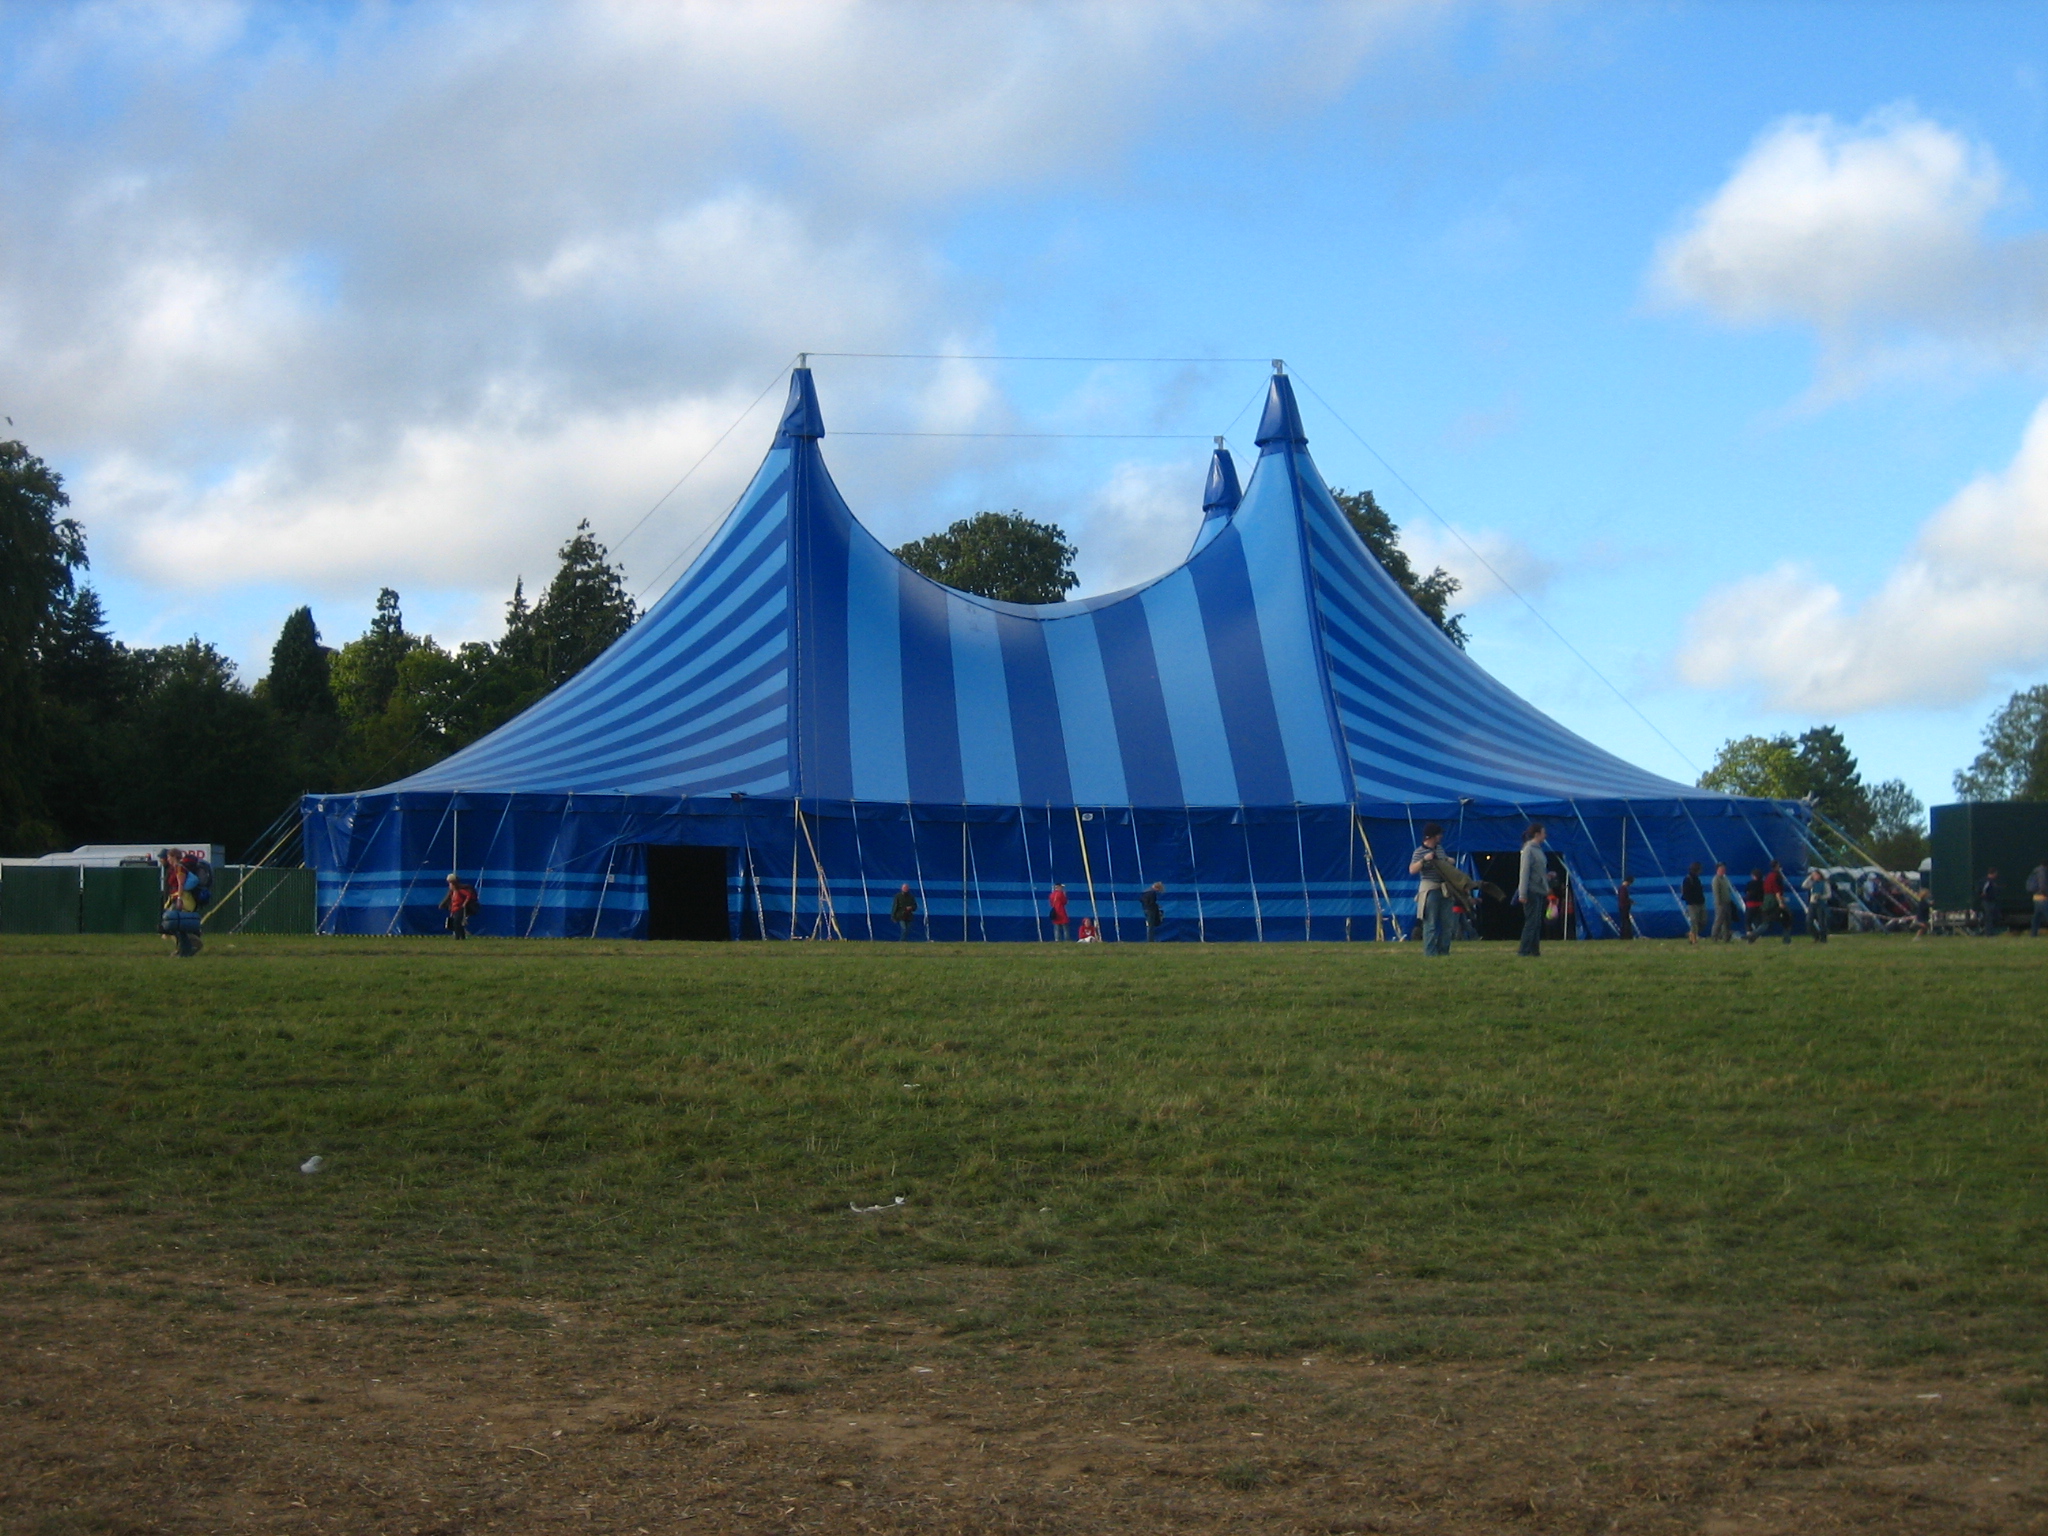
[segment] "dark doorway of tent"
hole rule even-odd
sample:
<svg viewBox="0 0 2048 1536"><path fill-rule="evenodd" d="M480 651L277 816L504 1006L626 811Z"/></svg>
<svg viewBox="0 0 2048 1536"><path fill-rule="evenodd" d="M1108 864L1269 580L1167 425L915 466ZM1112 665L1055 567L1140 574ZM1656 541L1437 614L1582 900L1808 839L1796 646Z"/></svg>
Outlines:
<svg viewBox="0 0 2048 1536"><path fill-rule="evenodd" d="M1520 856L1518 852L1476 852L1470 857L1478 879L1504 892L1504 900L1480 893L1476 926L1479 939L1520 941L1524 909L1512 900L1519 877ZM1577 916L1570 889L1570 876L1561 854L1551 853L1546 855L1551 891L1559 898L1553 913L1546 918L1543 936L1547 939L1577 937Z"/></svg>
<svg viewBox="0 0 2048 1536"><path fill-rule="evenodd" d="M729 898L729 874L733 851L724 846L646 846L647 939L685 941L727 941L733 938Z"/></svg>

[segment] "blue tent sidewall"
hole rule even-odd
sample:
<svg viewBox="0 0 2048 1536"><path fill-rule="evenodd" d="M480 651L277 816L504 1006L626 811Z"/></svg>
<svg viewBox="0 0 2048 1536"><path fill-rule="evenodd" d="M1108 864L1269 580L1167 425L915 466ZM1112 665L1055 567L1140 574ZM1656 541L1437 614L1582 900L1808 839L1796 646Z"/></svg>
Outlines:
<svg viewBox="0 0 2048 1536"><path fill-rule="evenodd" d="M1804 869L1808 812L1799 803L1707 796L1668 800L1245 807L926 806L759 798L404 791L307 797L303 811L308 861L316 871L319 932L423 936L444 931L445 874L458 872L480 895L471 932L506 937L645 938L648 912L645 849L669 844L728 848L728 907L733 937L895 938L888 910L899 884L910 884L921 911L916 937L966 942L1050 940L1045 901L1053 882L1065 884L1073 917L1095 916L1109 941L1143 939L1142 890L1162 881L1172 937L1213 942L1395 939L1413 925L1415 881L1406 868L1424 821L1441 821L1454 854L1514 851L1529 820L1542 819L1573 876L1583 937L1614 937L1614 897L1624 866L1633 879L1636 931L1651 938L1684 933L1677 888L1690 862L1726 861L1738 875L1777 859L1795 880Z"/></svg>

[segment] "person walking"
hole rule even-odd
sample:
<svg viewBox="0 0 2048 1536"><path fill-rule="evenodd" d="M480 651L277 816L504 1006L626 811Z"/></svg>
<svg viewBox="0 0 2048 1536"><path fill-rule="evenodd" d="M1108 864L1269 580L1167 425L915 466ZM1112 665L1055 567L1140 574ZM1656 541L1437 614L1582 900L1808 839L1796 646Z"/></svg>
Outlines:
<svg viewBox="0 0 2048 1536"><path fill-rule="evenodd" d="M1160 899L1164 889L1163 882L1155 882L1141 894L1140 901L1144 916L1147 943L1160 942L1163 938L1165 921Z"/></svg>
<svg viewBox="0 0 2048 1536"><path fill-rule="evenodd" d="M1689 947L1697 947L1701 940L1702 932L1706 925L1706 893L1701 879L1702 865L1695 860L1690 865L1681 885L1681 904L1686 914Z"/></svg>
<svg viewBox="0 0 2048 1536"><path fill-rule="evenodd" d="M1420 877L1417 892L1417 912L1423 935L1423 951L1426 956L1449 956L1451 943L1450 899L1442 880L1432 872L1442 853L1443 828L1438 822L1424 824L1422 844L1412 854L1409 872Z"/></svg>
<svg viewBox="0 0 2048 1536"><path fill-rule="evenodd" d="M916 900L909 885L905 883L900 886L892 901L890 916L898 927L899 942L908 941L918 910Z"/></svg>
<svg viewBox="0 0 2048 1536"><path fill-rule="evenodd" d="M1540 947L1550 890L1546 852L1547 830L1542 823L1531 823L1526 830L1521 850L1515 901L1523 905L1523 927L1517 955L1525 957L1540 956Z"/></svg>
<svg viewBox="0 0 2048 1536"><path fill-rule="evenodd" d="M1754 943L1760 932L1764 899L1763 871L1754 867L1743 889L1743 911L1745 926L1744 939L1746 943Z"/></svg>
<svg viewBox="0 0 2048 1536"><path fill-rule="evenodd" d="M1773 860L1763 878L1763 896L1762 911L1765 935L1776 934L1781 937L1782 943L1789 946L1792 940L1792 927L1789 889L1784 878L1779 861Z"/></svg>
<svg viewBox="0 0 2048 1536"><path fill-rule="evenodd" d="M1633 876L1624 876L1617 889L1617 922L1620 939L1631 940L1636 937L1633 919Z"/></svg>
<svg viewBox="0 0 2048 1536"><path fill-rule="evenodd" d="M1829 937L1832 885L1823 870L1815 866L1809 872L1804 882L1810 932L1815 942L1824 944Z"/></svg>
<svg viewBox="0 0 2048 1536"><path fill-rule="evenodd" d="M2048 860L2043 860L2028 875L2025 888L2030 898L2031 912L2030 937L2038 937L2048 917Z"/></svg>
<svg viewBox="0 0 2048 1536"><path fill-rule="evenodd" d="M1069 921L1067 893L1063 884L1054 884L1049 899L1049 912L1055 942L1066 940Z"/></svg>
<svg viewBox="0 0 2048 1536"><path fill-rule="evenodd" d="M1986 937L1995 937L2004 927L2001 894L1998 879L1999 870L1994 866L1989 868L1978 892L1982 935Z"/></svg>
<svg viewBox="0 0 2048 1536"><path fill-rule="evenodd" d="M438 906L446 912L445 925L452 937L458 941L466 938L471 914L477 904L476 892L459 878L457 873L451 872L446 877L447 891Z"/></svg>
<svg viewBox="0 0 2048 1536"><path fill-rule="evenodd" d="M1714 942L1733 943L1733 928L1736 906L1736 894L1725 863L1717 863L1712 885L1715 914L1712 938Z"/></svg>

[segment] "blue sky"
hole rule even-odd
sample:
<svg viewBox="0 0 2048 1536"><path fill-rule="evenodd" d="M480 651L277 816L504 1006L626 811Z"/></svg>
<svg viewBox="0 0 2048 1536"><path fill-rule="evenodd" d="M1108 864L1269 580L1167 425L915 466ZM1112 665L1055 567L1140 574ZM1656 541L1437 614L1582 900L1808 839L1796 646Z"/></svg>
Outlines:
<svg viewBox="0 0 2048 1536"><path fill-rule="evenodd" d="M0 277L0 412L68 477L118 633L139 644L203 633L259 674L284 613L309 601L331 644L361 631L379 584L400 589L411 624L447 641L491 634L514 575L539 580L582 515L649 584L722 512L765 446L776 390L630 539L626 533L797 352L946 353L953 361L818 358L828 429L1178 434L1102 439L834 436L826 450L854 508L892 542L990 505L1059 521L1076 538L1090 591L1166 569L1193 531L1209 434L1246 450L1263 365L992 363L966 354L1287 358L1327 478L1378 492L1420 554L1465 578L1474 657L1570 726L1653 769L1689 780L1727 735L1837 723L1873 778L1901 777L1935 803L1998 701L2048 674L2048 426L2038 427L2048 326L2048 10L1952 1L1941 5L400 7L85 6L0 12ZM1476 547L1655 724L1647 725L1474 560ZM1350 435L1367 438L1438 517Z"/></svg>

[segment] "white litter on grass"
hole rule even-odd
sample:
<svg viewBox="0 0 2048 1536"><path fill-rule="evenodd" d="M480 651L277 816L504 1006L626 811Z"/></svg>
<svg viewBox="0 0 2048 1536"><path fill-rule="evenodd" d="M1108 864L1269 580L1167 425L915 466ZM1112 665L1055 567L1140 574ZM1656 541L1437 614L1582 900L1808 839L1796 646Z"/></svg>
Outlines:
<svg viewBox="0 0 2048 1536"><path fill-rule="evenodd" d="M325 1165L324 1157L315 1154L301 1164L299 1170L303 1174L310 1175L320 1173Z"/></svg>
<svg viewBox="0 0 2048 1536"><path fill-rule="evenodd" d="M894 1198L893 1202L864 1207L849 1203L849 1210L856 1214L869 1214L887 1211L906 1205L906 1198L900 1195Z"/></svg>

